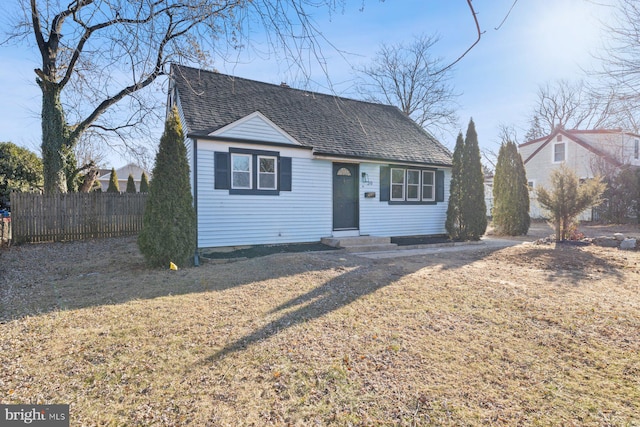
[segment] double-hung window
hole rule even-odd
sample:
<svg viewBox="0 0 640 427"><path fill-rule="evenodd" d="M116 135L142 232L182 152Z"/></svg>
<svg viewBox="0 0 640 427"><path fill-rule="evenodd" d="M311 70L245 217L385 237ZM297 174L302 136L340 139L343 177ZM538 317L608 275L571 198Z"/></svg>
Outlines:
<svg viewBox="0 0 640 427"><path fill-rule="evenodd" d="M407 187L406 194L406 201L420 201L420 171L418 170L408 169L406 172Z"/></svg>
<svg viewBox="0 0 640 427"><path fill-rule="evenodd" d="M394 166L387 168L381 168L381 201L389 201L395 203L421 203L425 202L430 203L441 201L435 199L442 199L445 195L437 196L436 171L432 169L416 169ZM444 189L440 188L443 194ZM445 177L441 177L442 182ZM440 186L443 187L443 181Z"/></svg>
<svg viewBox="0 0 640 427"><path fill-rule="evenodd" d="M273 190L277 189L277 157L271 156L267 156L257 155L258 167L258 180L257 185L259 190Z"/></svg>
<svg viewBox="0 0 640 427"><path fill-rule="evenodd" d="M391 201L405 201L405 169L391 168Z"/></svg>
<svg viewBox="0 0 640 427"><path fill-rule="evenodd" d="M232 169L231 178L231 189L252 189L252 156L248 154L244 154L232 153L231 156Z"/></svg>
<svg viewBox="0 0 640 427"><path fill-rule="evenodd" d="M292 158L281 156L278 151L256 150L230 147L228 152L214 152L214 188L218 190L227 189L232 195L279 195L281 191L292 191Z"/></svg>
<svg viewBox="0 0 640 427"><path fill-rule="evenodd" d="M559 142L561 143L555 143L553 146L553 159L554 163L560 163L565 161L565 154L566 146L564 142Z"/></svg>
<svg viewBox="0 0 640 427"><path fill-rule="evenodd" d="M431 171L424 170L422 173L422 201L435 201L435 172Z"/></svg>

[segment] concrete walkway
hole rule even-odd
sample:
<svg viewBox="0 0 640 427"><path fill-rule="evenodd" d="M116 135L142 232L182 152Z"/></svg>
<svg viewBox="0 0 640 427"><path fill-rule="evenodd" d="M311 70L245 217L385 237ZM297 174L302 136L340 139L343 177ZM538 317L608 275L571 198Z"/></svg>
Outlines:
<svg viewBox="0 0 640 427"><path fill-rule="evenodd" d="M491 249L495 250L518 245L536 240L533 236L528 239L519 238L515 239L495 238L491 236L484 236L479 242L462 242L451 244L440 245L436 244L429 247L411 248L410 246L400 247L394 250L375 252L363 252L351 253L354 255L371 259L382 259L404 257L441 253L482 250Z"/></svg>

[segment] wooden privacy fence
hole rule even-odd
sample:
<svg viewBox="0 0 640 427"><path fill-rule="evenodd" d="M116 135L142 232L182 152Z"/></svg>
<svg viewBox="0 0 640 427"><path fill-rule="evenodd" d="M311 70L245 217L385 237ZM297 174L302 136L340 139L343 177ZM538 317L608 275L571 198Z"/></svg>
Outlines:
<svg viewBox="0 0 640 427"><path fill-rule="evenodd" d="M30 193L11 193L11 201L12 243L80 240L91 238L112 237L136 234L141 230L144 207L148 193L73 193L49 195Z"/></svg>

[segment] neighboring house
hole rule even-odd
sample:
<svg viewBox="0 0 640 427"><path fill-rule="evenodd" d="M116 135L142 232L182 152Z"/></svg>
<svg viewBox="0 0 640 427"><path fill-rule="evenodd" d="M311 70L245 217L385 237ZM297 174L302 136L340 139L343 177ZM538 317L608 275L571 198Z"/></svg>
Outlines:
<svg viewBox="0 0 640 427"><path fill-rule="evenodd" d="M598 175L600 171L626 164L640 167L640 135L616 130L566 130L558 128L548 136L523 143L519 145L519 151L524 162L527 178L531 189L541 185L549 188L549 179L551 171L563 163L575 172L580 179L588 179ZM535 199L534 192L530 191L531 207L530 215L534 218L540 218L542 213ZM592 220L591 209L581 215L581 220Z"/></svg>
<svg viewBox="0 0 640 427"><path fill-rule="evenodd" d="M395 107L364 102L249 80L197 69L172 65L168 105L178 107L185 133L197 219L198 248L319 241L322 237L434 235L445 233L448 190L451 173L451 154L445 147Z"/></svg>
<svg viewBox="0 0 640 427"><path fill-rule="evenodd" d="M128 164L128 165L115 169L118 180L118 184L120 192L125 192L126 190L129 173L133 175L136 191L139 192L140 188L141 177L143 172L147 175L147 180L151 179L149 172L134 164ZM108 189L111 173L111 169L100 169L100 175L97 179L101 186L102 191L104 192Z"/></svg>

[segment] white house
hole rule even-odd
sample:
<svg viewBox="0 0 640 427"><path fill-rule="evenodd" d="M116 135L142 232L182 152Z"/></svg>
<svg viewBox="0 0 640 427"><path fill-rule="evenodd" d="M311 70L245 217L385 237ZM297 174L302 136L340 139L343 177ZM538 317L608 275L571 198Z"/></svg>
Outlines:
<svg viewBox="0 0 640 427"><path fill-rule="evenodd" d="M136 191L139 192L142 173L146 174L148 180L152 179L149 172L138 166L132 163L116 169L115 169L118 180L118 186L120 191L122 192L126 191L127 183L129 174L133 175ZM97 179L101 186L102 191L104 192L108 189L111 172L109 169L106 173L101 175Z"/></svg>
<svg viewBox="0 0 640 427"><path fill-rule="evenodd" d="M197 210L198 248L319 241L322 237L435 235L444 234L452 154L434 138L395 107L359 101L254 81L177 65L172 65L168 106L177 106L185 132L194 203Z"/></svg>
<svg viewBox="0 0 640 427"><path fill-rule="evenodd" d="M572 169L580 179L587 179L592 178L605 168L625 164L640 166L640 135L616 130L566 130L559 128L547 136L518 145L523 160L530 189L540 185L548 187L550 174L552 170L563 164ZM531 217L536 218L542 217L542 213L531 191ZM581 220L591 220L591 210L582 213Z"/></svg>

